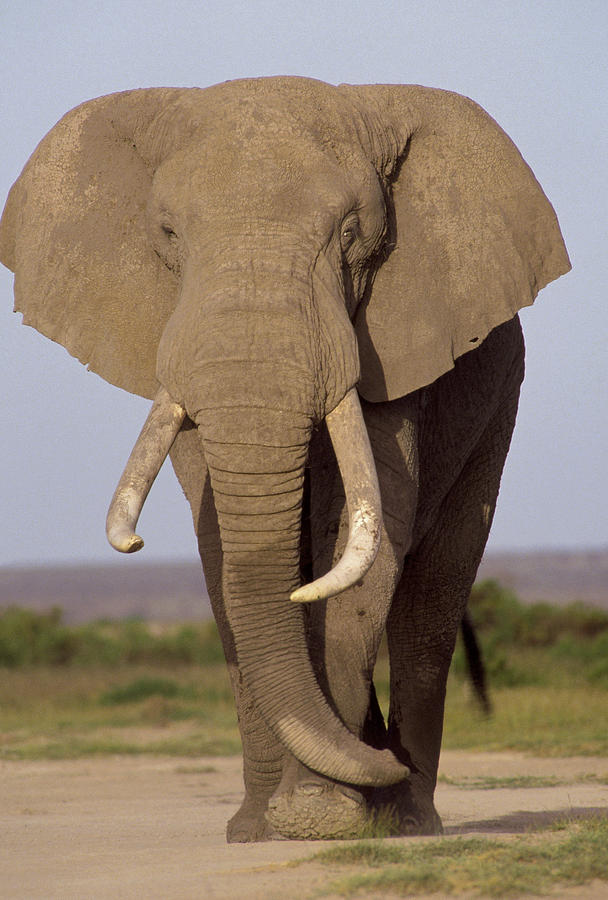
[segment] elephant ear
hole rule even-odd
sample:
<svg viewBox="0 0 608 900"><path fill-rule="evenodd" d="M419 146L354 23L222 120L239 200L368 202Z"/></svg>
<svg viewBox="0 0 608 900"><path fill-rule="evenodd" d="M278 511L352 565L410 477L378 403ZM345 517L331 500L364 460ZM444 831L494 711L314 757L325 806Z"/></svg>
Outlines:
<svg viewBox="0 0 608 900"><path fill-rule="evenodd" d="M176 142L175 128L168 127L171 119L178 119L177 140L184 142L196 122L183 109L195 99L188 95L202 92L173 89L151 89L118 93L87 102L68 113L40 143L9 194L0 227L0 259L15 272L15 310L23 313L23 321L66 347L69 352L109 382L146 397L154 396L158 386L155 375L156 349L165 324L176 303L176 278L153 251L146 233L145 211L155 166Z"/></svg>
<svg viewBox="0 0 608 900"><path fill-rule="evenodd" d="M389 220L389 251L376 273L373 286L358 311L355 323L359 346L362 374L359 390L366 399L377 402L397 398L435 380L452 367L456 358L479 345L491 330L533 302L539 290L571 268L554 210L516 147L489 115L467 98L448 92L416 86L375 85L359 87L343 86L368 126L362 130L377 171L388 179L392 203Z"/></svg>

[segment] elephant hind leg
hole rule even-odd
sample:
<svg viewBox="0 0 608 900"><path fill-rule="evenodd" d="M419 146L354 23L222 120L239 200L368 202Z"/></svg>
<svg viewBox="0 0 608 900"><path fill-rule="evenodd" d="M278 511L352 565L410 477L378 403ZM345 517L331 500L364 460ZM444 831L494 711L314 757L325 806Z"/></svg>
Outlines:
<svg viewBox="0 0 608 900"><path fill-rule="evenodd" d="M518 387L499 407L443 502L432 526L406 560L387 625L391 673L391 693L388 730L388 747L413 770L409 781L385 793L383 801L398 806L404 832L435 833L442 829L433 801L442 735L446 682L457 634L490 530L502 472L515 420L518 397Z"/></svg>

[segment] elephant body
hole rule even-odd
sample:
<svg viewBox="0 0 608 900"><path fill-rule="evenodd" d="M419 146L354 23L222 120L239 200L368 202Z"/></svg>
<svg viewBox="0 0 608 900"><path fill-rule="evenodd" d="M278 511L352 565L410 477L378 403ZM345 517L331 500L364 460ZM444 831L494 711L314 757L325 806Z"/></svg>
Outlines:
<svg viewBox="0 0 608 900"><path fill-rule="evenodd" d="M9 196L0 233L2 260L16 272L16 305L30 322L115 384L157 399L111 505L109 538L120 550L138 549L135 521L157 467L167 450L191 508L206 580L229 667L243 741L245 800L228 826L228 840L355 836L383 809L401 833L435 833L441 826L433 801L441 738L446 679L457 632L488 535L514 424L525 353L517 311L569 266L554 212L517 150L489 116L464 97L414 86L331 86L301 78L236 81L203 90L153 89L101 97L70 112L42 142ZM387 724L379 710L372 679L379 643L387 630L392 690Z"/></svg>
<svg viewBox="0 0 608 900"><path fill-rule="evenodd" d="M489 533L503 467L513 431L524 367L524 345L518 317L494 330L478 350L459 359L454 369L427 387L398 400L381 404L363 403L363 411L378 470L384 517L384 535L375 563L362 582L333 599L305 607L307 640L317 677L331 703L350 730L376 747L388 747L412 769L409 780L398 786L356 797L353 788L333 790L323 778L295 762L267 728L239 674L238 660L222 594L222 552L218 523L204 457L195 430L190 424L181 430L170 453L174 468L191 506L210 598L231 674L243 744L246 799L227 831L233 841L271 837L277 824L284 835L305 838L352 837L362 831L370 815L386 807L399 809L397 829L417 833L434 833L441 828L433 800L441 738L446 681L458 629ZM311 441L301 565L305 578L326 571L343 550L348 525L341 479L327 433L321 427ZM391 706L387 731L375 699L372 678L377 651L386 628L391 668ZM267 822L267 803L275 792L291 799L273 827Z"/></svg>

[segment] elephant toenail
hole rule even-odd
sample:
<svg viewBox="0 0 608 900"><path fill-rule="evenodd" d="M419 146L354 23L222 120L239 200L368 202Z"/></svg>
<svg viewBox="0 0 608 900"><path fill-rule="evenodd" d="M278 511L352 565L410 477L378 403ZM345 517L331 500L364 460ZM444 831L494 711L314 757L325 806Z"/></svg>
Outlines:
<svg viewBox="0 0 608 900"><path fill-rule="evenodd" d="M298 787L298 791L303 794L307 796L320 796L324 790L324 786L319 784L313 783L303 783Z"/></svg>

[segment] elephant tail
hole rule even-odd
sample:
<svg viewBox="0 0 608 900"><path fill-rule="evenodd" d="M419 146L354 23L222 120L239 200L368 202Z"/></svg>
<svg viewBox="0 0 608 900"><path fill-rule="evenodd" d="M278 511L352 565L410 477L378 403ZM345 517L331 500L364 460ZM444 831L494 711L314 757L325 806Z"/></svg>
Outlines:
<svg viewBox="0 0 608 900"><path fill-rule="evenodd" d="M488 694L486 672L483 656L477 637L473 621L469 610L466 609L461 624L461 629L467 669L475 695L485 715L492 715L492 705Z"/></svg>

